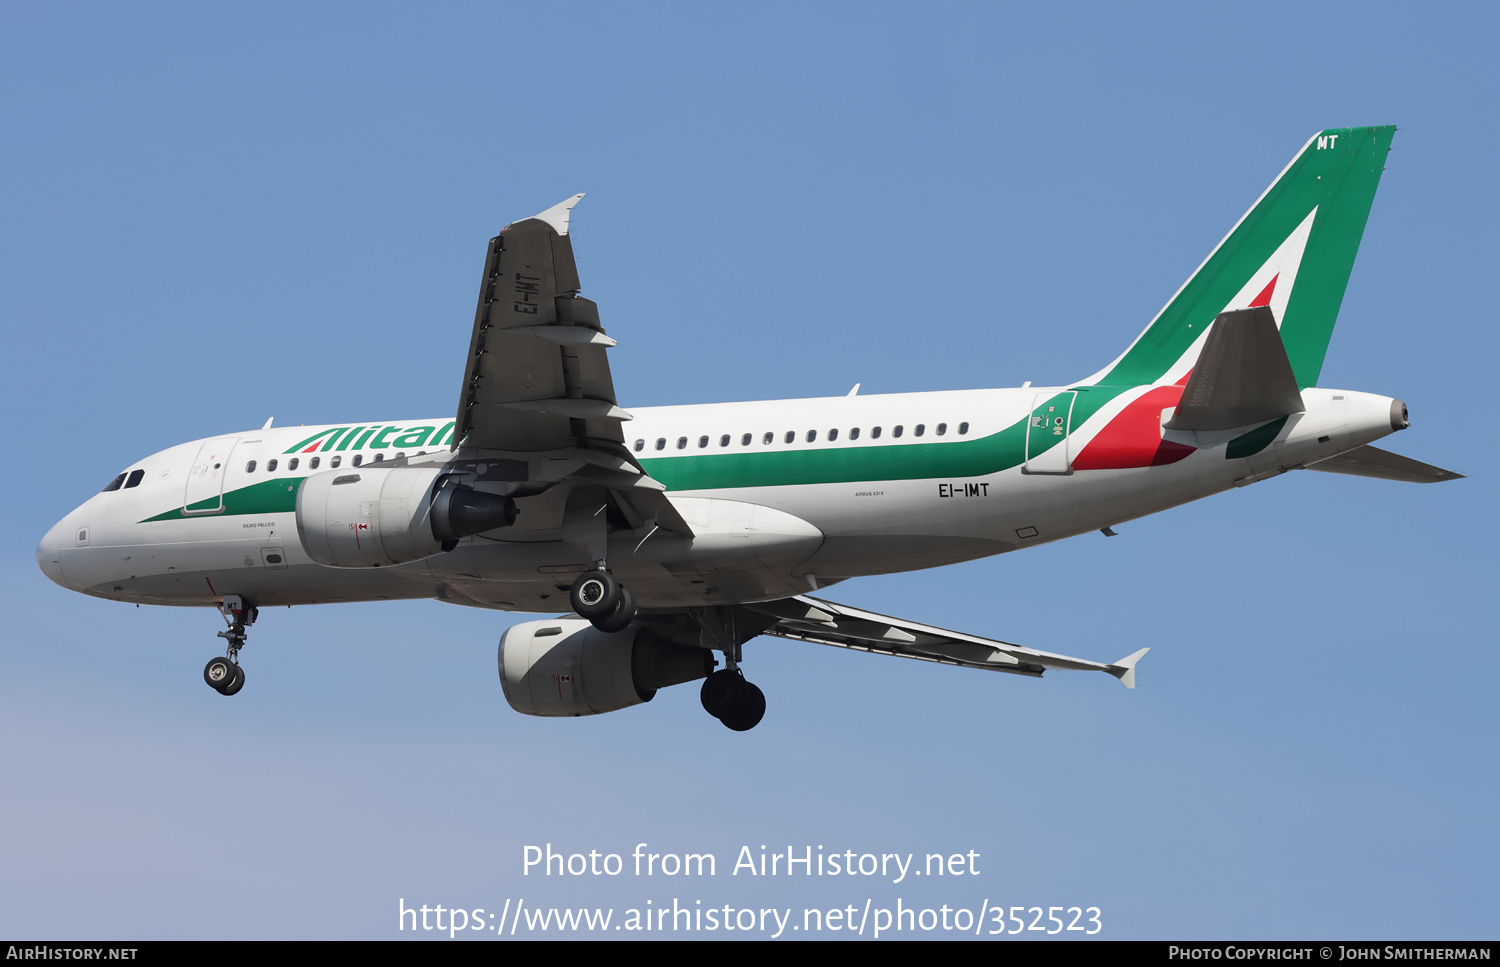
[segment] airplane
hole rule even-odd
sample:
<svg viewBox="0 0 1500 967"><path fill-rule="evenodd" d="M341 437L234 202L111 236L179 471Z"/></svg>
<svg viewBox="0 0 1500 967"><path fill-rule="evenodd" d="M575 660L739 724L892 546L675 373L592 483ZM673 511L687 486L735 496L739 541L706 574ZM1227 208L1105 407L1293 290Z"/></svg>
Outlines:
<svg viewBox="0 0 1500 967"><path fill-rule="evenodd" d="M499 641L498 672L508 704L527 715L580 717L647 703L662 688L699 680L702 706L731 730L748 731L764 718L765 694L743 675L743 644L764 635L1034 678L1049 669L1100 670L1132 687L1144 648L1111 663L1079 659L836 604L813 594L849 578L944 566L1085 534L1300 468L1420 483L1461 476L1370 445L1409 425L1406 404L1389 397L1316 385L1395 127L1333 128L1314 135L1138 337L1105 368L1073 384L1033 387L844 397L623 409L615 397L598 306L582 296L568 228L580 195L506 227L490 242L455 416L238 431L173 447L135 462L48 531L36 551L40 570L62 587L121 602L218 608L227 648L204 668L205 682L226 696L245 685L239 655L259 608L420 597L509 612L569 612L511 626Z"/></svg>

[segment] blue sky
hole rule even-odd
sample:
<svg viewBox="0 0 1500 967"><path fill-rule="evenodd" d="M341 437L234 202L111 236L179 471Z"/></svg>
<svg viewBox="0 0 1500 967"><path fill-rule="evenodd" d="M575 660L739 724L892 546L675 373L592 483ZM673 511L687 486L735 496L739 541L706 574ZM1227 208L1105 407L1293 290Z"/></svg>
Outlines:
<svg viewBox="0 0 1500 967"><path fill-rule="evenodd" d="M1484 5L1057 6L829 4L810 5L298 6L15 6L1 12L0 305L4 404L33 471L7 474L0 703L0 933L15 937L396 937L398 901L498 910L506 900L569 906L720 905L1097 906L1111 938L1470 938L1496 935L1493 473L1482 388L1494 380L1496 14ZM1415 424L1389 448L1471 475L1427 488L1300 472L1072 542L935 571L848 582L828 594L837 601L1104 661L1150 646L1134 693L1100 675L1013 679L761 638L746 648L747 669L770 698L764 725L737 736L705 716L690 685L618 714L564 722L526 718L504 704L493 656L509 615L420 602L266 611L249 639L247 688L231 701L202 686L200 670L219 644L214 613L121 606L64 592L36 570L33 549L46 528L132 461L175 443L262 425L421 417L454 410L485 243L502 225L585 190L572 225L585 294L600 303L623 406L736 400L1055 383L1086 376L1120 352L1313 132L1326 127L1391 123L1397 134L1320 382L1404 398ZM728 876L741 845L844 852L978 852L981 875L905 882ZM524 846L629 854L641 841L662 852L713 852L723 865L713 880L522 876Z"/></svg>

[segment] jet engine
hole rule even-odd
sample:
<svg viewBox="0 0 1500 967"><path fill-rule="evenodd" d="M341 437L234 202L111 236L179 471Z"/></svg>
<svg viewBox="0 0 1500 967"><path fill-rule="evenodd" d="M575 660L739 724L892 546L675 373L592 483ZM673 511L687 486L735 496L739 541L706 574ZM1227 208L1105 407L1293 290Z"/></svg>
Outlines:
<svg viewBox="0 0 1500 967"><path fill-rule="evenodd" d="M598 631L587 620L569 617L521 623L507 630L500 640L498 661L501 684L510 707L525 714L540 716L582 716L612 711L650 701L659 688L703 678L713 670L712 653L706 649L674 643L637 622L614 634Z"/></svg>
<svg viewBox="0 0 1500 967"><path fill-rule="evenodd" d="M297 493L296 520L300 539L310 558L321 564L340 567L377 567L407 563L451 550L459 539L514 523L517 505L511 498L472 489L441 468L365 467L321 472L305 479Z"/></svg>

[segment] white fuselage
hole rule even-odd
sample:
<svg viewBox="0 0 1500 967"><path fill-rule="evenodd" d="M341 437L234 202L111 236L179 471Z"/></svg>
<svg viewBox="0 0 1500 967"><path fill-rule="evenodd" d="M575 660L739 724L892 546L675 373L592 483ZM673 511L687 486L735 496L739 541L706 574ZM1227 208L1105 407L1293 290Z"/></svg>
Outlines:
<svg viewBox="0 0 1500 967"><path fill-rule="evenodd" d="M651 527L613 529L608 538L608 562L646 610L784 598L855 576L913 570L984 557L1117 524L1353 449L1392 432L1391 398L1314 388L1303 391L1307 411L1289 417L1271 442L1249 456L1226 458L1226 447L1247 428L1210 434L1156 430L1161 439L1196 448L1171 464L1070 470L1070 464L1118 414L1152 387L1129 388L1075 426L1062 424L1051 459L1015 431L1043 398L1066 388L1026 388L642 408L624 426L626 446L652 476L665 482L673 504L695 532L692 538ZM52 527L38 548L38 563L57 584L100 597L142 603L210 606L229 593L261 605L435 597L457 603L521 611L563 611L572 577L592 564L587 548L565 539L561 522L567 487L520 499L516 524L462 541L454 550L396 567L327 567L309 558L298 535L296 491L307 475L397 459L438 463L449 457L446 419L377 424L297 448L332 426L265 429L186 443L149 456L126 470L139 482L96 494Z"/></svg>

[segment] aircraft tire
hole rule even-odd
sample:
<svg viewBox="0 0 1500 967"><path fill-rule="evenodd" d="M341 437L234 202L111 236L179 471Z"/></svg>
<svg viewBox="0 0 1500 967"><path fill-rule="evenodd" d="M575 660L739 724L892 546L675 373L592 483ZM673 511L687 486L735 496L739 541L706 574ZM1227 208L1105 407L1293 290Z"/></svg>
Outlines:
<svg viewBox="0 0 1500 967"><path fill-rule="evenodd" d="M724 725L732 730L740 732L748 731L760 723L764 716L766 708L765 694L756 685L742 679L731 708L719 717Z"/></svg>
<svg viewBox="0 0 1500 967"><path fill-rule="evenodd" d="M590 620L594 627L601 632L612 633L624 630L634 619L636 612L636 605L632 594L623 586L619 586L619 602L614 612L608 616Z"/></svg>
<svg viewBox="0 0 1500 967"><path fill-rule="evenodd" d="M230 683L221 689L221 693L227 696L231 696L238 693L243 687L245 680L245 674L243 668L237 664L233 664L234 675Z"/></svg>
<svg viewBox="0 0 1500 967"><path fill-rule="evenodd" d="M611 616L619 606L620 596L620 585L607 571L593 570L581 574L570 589L570 602L575 612L580 616L591 620Z"/></svg>
<svg viewBox="0 0 1500 967"><path fill-rule="evenodd" d="M206 683L217 691L224 693L225 689L234 679L234 671L236 666L225 657L215 657L209 661L204 670L204 679Z"/></svg>
<svg viewBox="0 0 1500 967"><path fill-rule="evenodd" d="M711 673L704 681L700 689L700 700L705 710L716 718L720 718L733 707L741 685L744 680L737 671L725 668Z"/></svg>

